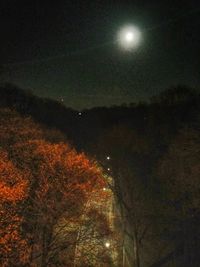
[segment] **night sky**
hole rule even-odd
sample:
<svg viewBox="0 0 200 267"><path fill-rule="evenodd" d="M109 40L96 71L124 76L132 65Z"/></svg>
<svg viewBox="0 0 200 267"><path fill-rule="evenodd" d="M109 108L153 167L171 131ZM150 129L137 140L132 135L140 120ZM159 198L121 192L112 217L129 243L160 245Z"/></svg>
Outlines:
<svg viewBox="0 0 200 267"><path fill-rule="evenodd" d="M189 86L200 90L200 4L198 0L176 1L153 1L149 0L143 1L68 1L6 0L0 1L0 64L3 70L1 81L10 81L25 89L31 89L35 94L56 99L60 102L63 98L65 105L78 109L86 108L94 106L119 104L127 102L143 101L165 89L179 84ZM132 51L123 51L116 42L118 30L122 27L130 24L135 25L141 30L142 38L140 45Z"/></svg>

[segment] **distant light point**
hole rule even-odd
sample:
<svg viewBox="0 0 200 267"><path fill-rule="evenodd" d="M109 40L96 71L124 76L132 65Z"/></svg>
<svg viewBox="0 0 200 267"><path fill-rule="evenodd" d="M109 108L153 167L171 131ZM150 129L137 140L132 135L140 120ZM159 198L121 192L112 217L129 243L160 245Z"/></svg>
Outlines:
<svg viewBox="0 0 200 267"><path fill-rule="evenodd" d="M110 243L108 242L106 242L105 245L106 248L109 248L110 247Z"/></svg>

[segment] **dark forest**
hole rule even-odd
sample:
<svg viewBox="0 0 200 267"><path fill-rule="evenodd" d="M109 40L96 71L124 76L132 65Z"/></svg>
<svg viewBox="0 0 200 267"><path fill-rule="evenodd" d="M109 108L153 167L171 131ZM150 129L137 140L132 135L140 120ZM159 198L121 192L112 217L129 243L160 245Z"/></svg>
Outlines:
<svg viewBox="0 0 200 267"><path fill-rule="evenodd" d="M199 224L200 214L199 180L200 168L200 95L193 89L182 86L167 89L147 102L108 107L100 107L78 111L67 108L61 103L52 100L38 97L11 84L4 84L0 89L1 121L0 125L1 145L1 166L0 195L1 199L0 266L145 266L149 267L174 266L178 267L199 266L200 228ZM101 202L104 208L113 196L115 205L112 212L115 216L112 225L102 209L96 204ZM77 225L81 226L83 239L77 237ZM105 246L96 240L112 240L112 246L107 242ZM85 212L84 203L90 203L90 207ZM131 265L123 265L124 260ZM110 176L114 181L108 182ZM114 252L108 251L109 246Z"/></svg>

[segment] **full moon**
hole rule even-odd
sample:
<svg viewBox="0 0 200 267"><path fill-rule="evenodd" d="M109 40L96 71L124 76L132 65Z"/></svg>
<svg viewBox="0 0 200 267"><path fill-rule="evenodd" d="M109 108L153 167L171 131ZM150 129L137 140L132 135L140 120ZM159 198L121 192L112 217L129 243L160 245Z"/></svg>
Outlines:
<svg viewBox="0 0 200 267"><path fill-rule="evenodd" d="M127 42L131 42L134 38L134 34L131 32L127 32L126 36L125 37L125 38Z"/></svg>
<svg viewBox="0 0 200 267"><path fill-rule="evenodd" d="M141 40L141 33L137 27L133 26L126 26L122 28L121 29L118 34L118 42L121 47L126 50L131 50L137 48Z"/></svg>

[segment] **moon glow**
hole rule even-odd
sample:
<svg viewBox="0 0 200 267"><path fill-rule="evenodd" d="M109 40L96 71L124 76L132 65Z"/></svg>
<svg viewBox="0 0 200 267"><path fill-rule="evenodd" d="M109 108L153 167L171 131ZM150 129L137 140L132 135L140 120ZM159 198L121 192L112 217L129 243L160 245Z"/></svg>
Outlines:
<svg viewBox="0 0 200 267"><path fill-rule="evenodd" d="M118 34L118 42L121 48L125 49L126 50L131 50L137 48L140 43L141 39L141 33L137 27L133 26L126 26L122 28L121 29Z"/></svg>

